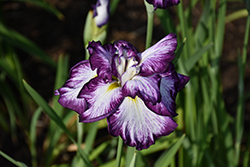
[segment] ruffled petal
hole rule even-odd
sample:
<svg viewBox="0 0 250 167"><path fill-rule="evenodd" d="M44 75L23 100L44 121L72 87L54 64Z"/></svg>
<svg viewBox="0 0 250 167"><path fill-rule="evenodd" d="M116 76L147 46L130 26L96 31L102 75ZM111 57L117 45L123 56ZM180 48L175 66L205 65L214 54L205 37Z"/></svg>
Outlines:
<svg viewBox="0 0 250 167"><path fill-rule="evenodd" d="M80 62L71 68L70 73L70 79L66 81L64 85L62 87L55 91L55 95L60 95L58 102L64 107L75 111L79 113L79 114L83 112L86 108L86 102L84 98L77 98L81 90L86 83L93 78L96 77L96 70L94 71L90 68L90 64L89 61L85 60Z"/></svg>
<svg viewBox="0 0 250 167"><path fill-rule="evenodd" d="M89 50L90 58L89 58L92 70L97 69L97 74L107 82L112 80L112 67L111 62L112 64L112 58L114 55L116 50L115 49L111 44L105 45L103 47L99 41L97 42L91 41L93 42L89 42L89 44L87 48Z"/></svg>
<svg viewBox="0 0 250 167"><path fill-rule="evenodd" d="M160 78L158 75L154 75L149 77L137 76L139 75L135 76L130 80L129 80L123 85L122 90L124 96L129 96L133 98L135 98L135 96L139 96L144 102L151 102L154 104L155 104L160 101L161 97L159 87L159 82Z"/></svg>
<svg viewBox="0 0 250 167"><path fill-rule="evenodd" d="M147 108L143 101L138 97L134 99L130 97L126 97L120 106L117 112L108 117L108 129L110 134L114 136L121 136L126 144L132 147L136 147L137 150L147 149L149 147L154 144L156 139L162 136L169 135L178 126L171 117L158 115Z"/></svg>
<svg viewBox="0 0 250 167"><path fill-rule="evenodd" d="M88 105L86 111L82 113L79 115L80 119L80 121L85 123L97 121L107 117L111 114L115 112L121 103L124 98L122 94L120 85L115 81L114 81L110 83L106 83L99 77L95 78L85 85L78 97L86 99Z"/></svg>
<svg viewBox="0 0 250 167"><path fill-rule="evenodd" d="M185 84L189 81L189 77L179 74L175 71L174 66L172 63L170 63L165 73L163 75L162 73L162 78L160 84L160 90L162 98L162 102L168 110L168 112L169 110L174 117L176 115L175 111L176 107L175 99L178 92L183 88L184 88Z"/></svg>
<svg viewBox="0 0 250 167"><path fill-rule="evenodd" d="M176 112L172 112L172 111L170 112L165 106L162 101L159 103L154 104L151 102L146 102L145 105L151 110L157 114L165 116L170 116L174 117L178 115Z"/></svg>
<svg viewBox="0 0 250 167"><path fill-rule="evenodd" d="M120 40L121 41L117 41L114 43L114 47L117 49L119 57L120 56L124 56L127 60L127 58L131 58L134 57L138 62L140 61L140 57L137 55L137 51L135 47L131 44L129 42Z"/></svg>
<svg viewBox="0 0 250 167"><path fill-rule="evenodd" d="M95 20L97 26L100 27L106 24L107 24L107 23L109 19L110 12L109 5L110 1L108 0L97 0L97 1L96 5L92 5L93 11L94 9L94 14L93 16Z"/></svg>
<svg viewBox="0 0 250 167"><path fill-rule="evenodd" d="M180 3L180 0L145 0L149 3L152 4L155 8L156 10L156 8L165 9L168 7L172 6L177 5Z"/></svg>
<svg viewBox="0 0 250 167"><path fill-rule="evenodd" d="M177 93L178 92L182 89L183 89L186 84L187 84L190 79L190 77L177 73L179 80L178 84L176 85L177 89Z"/></svg>
<svg viewBox="0 0 250 167"><path fill-rule="evenodd" d="M172 33L171 33L151 47L141 53L141 63L139 64L141 68L141 70L140 75L147 76L149 76L156 73L161 73L165 71L168 64L175 58L175 54L174 51L176 50L177 42L176 35Z"/></svg>

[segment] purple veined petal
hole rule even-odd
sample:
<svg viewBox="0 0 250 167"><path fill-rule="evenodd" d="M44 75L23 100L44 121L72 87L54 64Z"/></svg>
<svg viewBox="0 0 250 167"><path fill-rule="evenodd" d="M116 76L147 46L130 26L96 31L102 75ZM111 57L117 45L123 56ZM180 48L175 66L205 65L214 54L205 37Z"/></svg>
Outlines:
<svg viewBox="0 0 250 167"><path fill-rule="evenodd" d="M149 76L156 73L161 73L165 71L168 64L170 62L175 58L175 54L174 51L176 50L177 42L176 35L172 33L171 33L158 42L154 45L149 48L140 54L141 60L140 64L139 64L141 68L141 72L140 75L147 76Z"/></svg>
<svg viewBox="0 0 250 167"><path fill-rule="evenodd" d="M180 0L145 0L149 3L152 4L155 8L156 10L156 8L165 9L168 7L172 6L177 5L180 3Z"/></svg>
<svg viewBox="0 0 250 167"><path fill-rule="evenodd" d="M99 76L107 81L111 81L112 79L112 58L115 54L115 48L110 44L102 46L100 42L96 42L92 41L93 42L89 42L89 44L87 48L89 51L90 56L89 60L91 65L92 70L97 69L97 72L98 76Z"/></svg>
<svg viewBox="0 0 250 167"><path fill-rule="evenodd" d="M179 74L175 71L174 66L172 63L170 63L165 73L161 74L162 78L160 84L160 90L162 98L162 102L165 106L172 114L174 117L176 113L175 112L176 106L175 99L177 94L180 90L184 88L185 84L186 85L190 78L186 76Z"/></svg>
<svg viewBox="0 0 250 167"><path fill-rule="evenodd" d="M112 75L116 77L116 78L120 78L122 72L124 72L125 68L124 66L123 68L123 64L125 67L125 62L121 60L117 54L114 55L116 56L114 56L111 64L112 66Z"/></svg>
<svg viewBox="0 0 250 167"><path fill-rule="evenodd" d="M62 87L55 91L55 95L60 95L58 102L64 107L67 108L71 109L79 113L79 114L83 112L86 108L86 103L85 99L81 98L77 98L81 90L86 83L93 78L97 76L96 70L94 71L90 68L90 64L88 60L85 60L78 63L70 69L70 76L69 78Z"/></svg>
<svg viewBox="0 0 250 167"><path fill-rule="evenodd" d="M108 117L108 129L110 134L114 136L121 136L125 143L130 146L134 147L138 150L146 149L156 142L154 141L159 137L168 135L173 132L178 125L174 121L171 117L159 115L153 112L149 109L147 107L142 100L138 96L134 99L130 97L126 97L123 101L119 108L117 112Z"/></svg>
<svg viewBox="0 0 250 167"><path fill-rule="evenodd" d="M96 5L92 5L94 11L94 15L93 16L95 20L97 26L100 27L106 24L107 24L108 20L109 20L110 10L109 6L110 0L97 0L97 1Z"/></svg>
<svg viewBox="0 0 250 167"><path fill-rule="evenodd" d="M179 80L178 84L176 85L177 89L177 93L178 92L182 89L183 89L186 84L187 84L190 79L190 77L177 73Z"/></svg>
<svg viewBox="0 0 250 167"><path fill-rule="evenodd" d="M137 62L140 62L140 58L137 54L137 51L135 47L130 43L129 42L120 40L121 41L117 41L114 43L114 47L117 49L119 57L120 56L124 56L127 60L127 58L131 58L134 57Z"/></svg>
<svg viewBox="0 0 250 167"><path fill-rule="evenodd" d="M145 102L151 102L154 104L155 104L160 101L161 97L159 87L159 80L160 80L159 76L156 75L148 77L138 76L139 75L135 76L130 80L129 80L124 84L122 88L122 92L124 96L128 96L134 98L137 96L138 96Z"/></svg>
<svg viewBox="0 0 250 167"><path fill-rule="evenodd" d="M175 100L177 93L177 92L175 85L179 82L178 75L177 77L176 72L171 73L173 74L161 78L160 86L160 90L162 98L162 102L171 114L175 114L176 106Z"/></svg>
<svg viewBox="0 0 250 167"><path fill-rule="evenodd" d="M154 104L151 102L146 102L145 105L151 110L157 114L165 116L169 116L174 117L178 115L176 112L172 112L172 111L170 112L165 106L162 101L161 102Z"/></svg>
<svg viewBox="0 0 250 167"><path fill-rule="evenodd" d="M115 81L114 81L110 83L106 83L102 78L98 77L93 79L85 85L78 97L86 99L88 106L88 107L85 112L84 112L79 115L80 121L85 123L97 121L107 117L115 112L121 103L124 98L122 94L120 85Z"/></svg>

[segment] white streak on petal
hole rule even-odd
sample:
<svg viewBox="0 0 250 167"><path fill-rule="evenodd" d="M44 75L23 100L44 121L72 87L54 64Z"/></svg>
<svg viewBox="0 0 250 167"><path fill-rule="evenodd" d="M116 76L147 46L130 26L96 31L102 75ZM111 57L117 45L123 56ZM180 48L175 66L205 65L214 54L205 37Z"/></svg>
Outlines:
<svg viewBox="0 0 250 167"><path fill-rule="evenodd" d="M139 67L134 66L132 67L131 67L125 71L121 77L121 86L123 86L126 82L132 78L137 74L139 73L140 69Z"/></svg>
<svg viewBox="0 0 250 167"><path fill-rule="evenodd" d="M125 58L121 56L122 57L117 57L117 60L115 61L117 70L120 76L124 73L125 68L126 60Z"/></svg>
<svg viewBox="0 0 250 167"><path fill-rule="evenodd" d="M164 136L170 134L178 126L171 117L158 115L147 108L143 101L138 97L134 98L126 97L120 106L117 112L116 112L108 118L108 123L109 133L114 136L121 136L125 143L130 146L135 147L139 150L148 148L149 146L155 143L155 139L159 138L160 136Z"/></svg>
<svg viewBox="0 0 250 167"><path fill-rule="evenodd" d="M97 16L95 16L95 21L98 27L100 27L107 23L109 18L109 0L99 0L100 2L100 6L97 6L96 8Z"/></svg>
<svg viewBox="0 0 250 167"><path fill-rule="evenodd" d="M90 122L97 121L101 119L105 118L114 112L119 106L123 99L123 97L121 91L121 87L119 87L119 84L115 81L111 83L99 82L95 85L94 91L90 91L85 94L82 95L90 105L88 110L87 110L83 113L80 116L80 121L85 122Z"/></svg>

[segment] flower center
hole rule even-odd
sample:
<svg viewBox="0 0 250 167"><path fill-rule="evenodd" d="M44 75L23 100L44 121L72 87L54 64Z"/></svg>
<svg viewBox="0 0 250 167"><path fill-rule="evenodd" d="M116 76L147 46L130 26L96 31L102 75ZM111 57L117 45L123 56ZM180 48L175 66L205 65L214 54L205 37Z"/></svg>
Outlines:
<svg viewBox="0 0 250 167"><path fill-rule="evenodd" d="M140 68L138 65L138 61L134 58L136 57L127 57L127 52L125 51L124 50L122 55L117 57L116 61L115 61L118 74L119 75L118 78L119 79L118 82L120 82L122 87L125 83L126 83L126 81L130 80L136 75L140 72Z"/></svg>

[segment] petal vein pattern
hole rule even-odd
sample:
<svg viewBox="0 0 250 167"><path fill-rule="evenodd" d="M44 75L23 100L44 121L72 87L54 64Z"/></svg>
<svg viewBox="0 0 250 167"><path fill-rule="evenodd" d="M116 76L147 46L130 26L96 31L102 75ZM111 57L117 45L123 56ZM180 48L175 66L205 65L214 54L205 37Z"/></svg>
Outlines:
<svg viewBox="0 0 250 167"><path fill-rule="evenodd" d="M101 42L97 42L91 41L93 42L89 42L89 44L87 48L89 50L90 58L90 62L92 70L97 69L97 75L101 77L107 81L111 81L112 79L112 64L111 66L113 56L114 56L116 50L115 49L112 45L101 45Z"/></svg>
<svg viewBox="0 0 250 167"><path fill-rule="evenodd" d="M170 7L174 5L178 5L180 2L180 0L147 0L148 3L153 4L153 5L156 10L158 8L163 9L167 9L165 8Z"/></svg>
<svg viewBox="0 0 250 167"><path fill-rule="evenodd" d="M108 129L110 134L114 136L118 136L120 135L126 144L132 147L136 147L137 150L145 149L149 147L156 142L154 141L161 136L167 135L174 131L177 125L171 117L158 115L147 108L143 101L138 97L134 98L134 99L130 97L126 97L123 101L119 108L117 112L116 112L108 118Z"/></svg>
<svg viewBox="0 0 250 167"><path fill-rule="evenodd" d="M166 68L169 62L170 62L175 58L175 54L174 52L176 48L177 44L176 34L171 33L151 47L141 53L140 58L141 56L141 61L139 65L140 67L141 65L141 70L140 75L144 76L148 76L152 75L156 73L161 73L166 70Z"/></svg>
<svg viewBox="0 0 250 167"><path fill-rule="evenodd" d="M70 73L70 79L66 81L64 85L62 87L55 91L55 95L60 95L58 102L64 107L67 108L71 109L79 113L79 114L83 112L86 108L86 102L84 98L78 98L78 96L83 86L93 78L97 76L96 70L93 71L90 67L89 61L85 60L80 62L71 68Z"/></svg>
<svg viewBox="0 0 250 167"><path fill-rule="evenodd" d="M92 80L87 84L84 87L79 95L80 98L82 98L86 99L88 105L87 110L80 115L80 121L85 123L97 121L107 117L115 112L121 103L124 97L123 96L121 91L121 87L119 85L116 81L114 81L110 83L105 83L102 78L97 77Z"/></svg>
<svg viewBox="0 0 250 167"><path fill-rule="evenodd" d="M125 85L123 86L122 91L124 96L129 96L135 98L136 94L137 95L144 101L152 102L154 104L157 102L159 102L161 97L159 89L159 77L156 75L149 77L138 76L134 76L132 80L127 81Z"/></svg>

